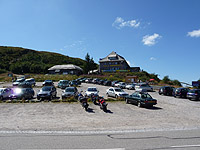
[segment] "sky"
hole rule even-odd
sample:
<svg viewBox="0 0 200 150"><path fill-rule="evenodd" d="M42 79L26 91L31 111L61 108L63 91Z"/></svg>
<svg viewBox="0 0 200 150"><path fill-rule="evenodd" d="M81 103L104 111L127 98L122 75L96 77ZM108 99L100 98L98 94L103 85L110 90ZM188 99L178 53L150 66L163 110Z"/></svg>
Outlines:
<svg viewBox="0 0 200 150"><path fill-rule="evenodd" d="M190 83L200 79L200 8L200 0L0 0L0 46L6 46L21 47L41 51L47 51L59 53L72 57L85 59L87 52L97 64L99 59L105 57L113 51L125 58L131 67L139 67L147 72L157 74L160 79L167 75L173 80L177 79L182 82Z"/></svg>

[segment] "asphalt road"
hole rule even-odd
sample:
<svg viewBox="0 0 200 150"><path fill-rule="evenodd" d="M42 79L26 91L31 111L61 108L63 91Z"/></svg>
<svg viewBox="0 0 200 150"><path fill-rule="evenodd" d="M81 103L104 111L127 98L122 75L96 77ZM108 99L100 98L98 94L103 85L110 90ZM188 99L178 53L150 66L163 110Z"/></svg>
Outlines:
<svg viewBox="0 0 200 150"><path fill-rule="evenodd" d="M98 133L94 134L93 133L89 134L77 134L72 132L71 134L61 134L63 133L55 134L57 133L52 134L36 133L31 134L13 133L4 134L6 133L0 133L0 149L3 150L45 150L60 150L79 149L77 150L86 149L92 149L121 150L200 150L200 130L181 130L179 131L162 131L144 132L122 133L108 133L102 134Z"/></svg>

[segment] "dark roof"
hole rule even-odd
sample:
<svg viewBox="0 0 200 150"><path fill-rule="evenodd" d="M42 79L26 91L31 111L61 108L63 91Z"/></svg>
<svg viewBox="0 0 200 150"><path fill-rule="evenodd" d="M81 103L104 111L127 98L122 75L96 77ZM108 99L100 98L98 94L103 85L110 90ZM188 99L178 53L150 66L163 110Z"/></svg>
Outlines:
<svg viewBox="0 0 200 150"><path fill-rule="evenodd" d="M117 54L116 52L112 51L108 56L99 60L99 62L103 62L112 61L126 61L123 57ZM116 58L117 59L112 59L112 58Z"/></svg>

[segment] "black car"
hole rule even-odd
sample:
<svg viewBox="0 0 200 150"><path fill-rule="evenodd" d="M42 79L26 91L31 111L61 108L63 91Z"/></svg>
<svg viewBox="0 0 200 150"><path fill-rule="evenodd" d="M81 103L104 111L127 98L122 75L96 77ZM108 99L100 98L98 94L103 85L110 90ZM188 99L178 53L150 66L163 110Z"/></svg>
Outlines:
<svg viewBox="0 0 200 150"><path fill-rule="evenodd" d="M188 94L189 90L188 88L177 88L174 93L174 97L186 98L187 96L187 92Z"/></svg>
<svg viewBox="0 0 200 150"><path fill-rule="evenodd" d="M103 82L103 85L106 86L111 86L111 81L107 80Z"/></svg>
<svg viewBox="0 0 200 150"><path fill-rule="evenodd" d="M53 86L43 86L45 87L41 87L43 88L38 92L37 97L38 100L42 99L42 100L46 99L51 100L56 97L57 92L55 87Z"/></svg>
<svg viewBox="0 0 200 150"><path fill-rule="evenodd" d="M173 90L176 88L169 86L164 86L160 88L159 91L160 96L161 95L165 95L172 96L173 94Z"/></svg>
<svg viewBox="0 0 200 150"><path fill-rule="evenodd" d="M146 106L150 107L154 107L152 106L157 104L157 100L152 98L148 93L142 92L134 92L134 93L125 97L126 102L127 104L130 103L136 104L138 107Z"/></svg>
<svg viewBox="0 0 200 150"><path fill-rule="evenodd" d="M33 89L31 88L14 88L12 89L13 93L9 95L9 99L11 100L16 99L33 99L34 95L35 94Z"/></svg>
<svg viewBox="0 0 200 150"><path fill-rule="evenodd" d="M187 94L187 98L190 100L200 100L200 89L191 89L193 90L189 90L189 92Z"/></svg>
<svg viewBox="0 0 200 150"><path fill-rule="evenodd" d="M73 80L69 82L69 85L72 86L78 86L80 84L75 80Z"/></svg>
<svg viewBox="0 0 200 150"><path fill-rule="evenodd" d="M105 80L99 80L97 83L97 84L102 85L103 85L103 84Z"/></svg>
<svg viewBox="0 0 200 150"><path fill-rule="evenodd" d="M43 86L53 86L54 84L52 80L46 80L43 82Z"/></svg>

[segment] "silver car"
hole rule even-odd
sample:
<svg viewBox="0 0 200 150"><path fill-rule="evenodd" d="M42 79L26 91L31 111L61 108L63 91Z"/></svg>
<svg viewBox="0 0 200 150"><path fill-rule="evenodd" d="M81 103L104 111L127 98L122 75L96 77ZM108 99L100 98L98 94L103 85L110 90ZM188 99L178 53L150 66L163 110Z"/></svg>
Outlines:
<svg viewBox="0 0 200 150"><path fill-rule="evenodd" d="M63 91L61 92L63 92L62 95L62 99L68 98L71 97L77 98L78 96L78 91L76 87L68 87Z"/></svg>
<svg viewBox="0 0 200 150"><path fill-rule="evenodd" d="M152 88L149 84L145 83L140 83L136 85L135 88L136 91L141 91L139 92L144 91L153 91L153 86Z"/></svg>
<svg viewBox="0 0 200 150"><path fill-rule="evenodd" d="M8 88L0 88L0 100L3 100L8 98L10 97L8 96L12 94L12 89Z"/></svg>
<svg viewBox="0 0 200 150"><path fill-rule="evenodd" d="M108 90L107 88L106 95L109 96L117 98L122 97L123 98L129 95L127 94L129 93L124 92L121 88L110 87Z"/></svg>

